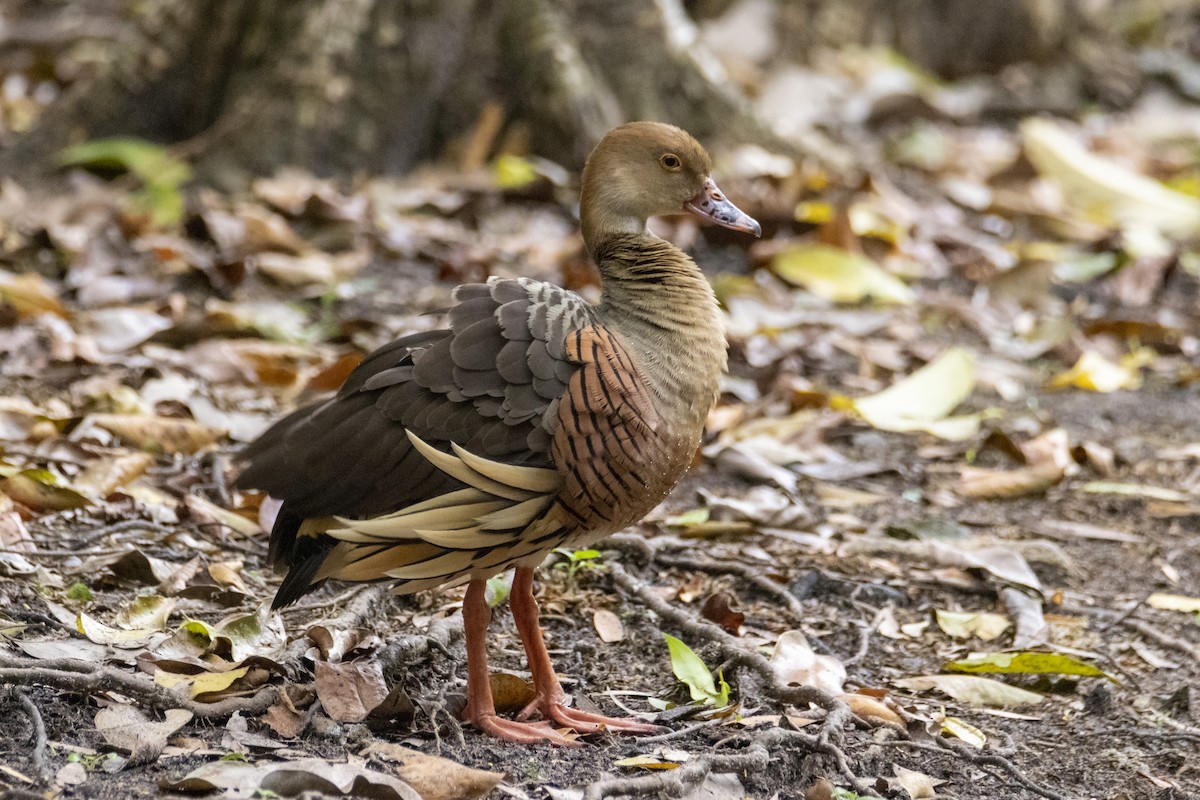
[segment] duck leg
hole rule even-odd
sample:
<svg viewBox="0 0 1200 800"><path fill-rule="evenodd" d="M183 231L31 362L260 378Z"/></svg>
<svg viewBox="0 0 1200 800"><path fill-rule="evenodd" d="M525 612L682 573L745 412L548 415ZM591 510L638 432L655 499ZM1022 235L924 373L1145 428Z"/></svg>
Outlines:
<svg viewBox="0 0 1200 800"><path fill-rule="evenodd" d="M544 718L584 734L604 731L648 734L661 733L664 728L628 719L614 718L570 708L566 704L566 697L548 654L539 620L539 609L533 593L533 568L518 567L515 571L509 601L519 635L523 643L537 696L517 717L522 720L539 711Z"/></svg>
<svg viewBox="0 0 1200 800"><path fill-rule="evenodd" d="M471 580L463 604L464 629L466 641L468 678L467 687L468 702L463 716L466 720L485 732L502 740L527 744L542 742L578 748L580 743L563 735L553 728L549 720L535 723L508 720L498 716L496 712L489 677L486 636L492 613L485 600L485 580Z"/></svg>

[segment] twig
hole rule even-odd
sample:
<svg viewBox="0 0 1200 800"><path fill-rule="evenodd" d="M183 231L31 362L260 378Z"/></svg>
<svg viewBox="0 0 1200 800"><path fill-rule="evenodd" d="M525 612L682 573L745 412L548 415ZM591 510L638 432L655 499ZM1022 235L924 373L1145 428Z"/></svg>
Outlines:
<svg viewBox="0 0 1200 800"><path fill-rule="evenodd" d="M23 690L15 688L11 691L30 720L34 734L34 743L31 755L32 762L42 785L47 787L51 782L52 777L46 760L47 736L44 721L38 708Z"/></svg>
<svg viewBox="0 0 1200 800"><path fill-rule="evenodd" d="M1126 619L1121 623L1126 627L1136 631L1145 637L1163 646L1185 654L1195 661L1200 662L1200 647L1182 639L1163 632L1140 620Z"/></svg>
<svg viewBox="0 0 1200 800"><path fill-rule="evenodd" d="M725 573L739 576L760 590L785 604L799 622L808 616L801 601L797 598L784 586L761 573L761 568L757 569L748 565L726 560L719 561L674 554L654 552L654 560L665 565L712 573Z"/></svg>
<svg viewBox="0 0 1200 800"><path fill-rule="evenodd" d="M715 718L698 723L679 729L658 735L636 738L639 744L655 743L672 740L685 737L693 732L717 726L726 722L726 720L721 718Z"/></svg>
<svg viewBox="0 0 1200 800"><path fill-rule="evenodd" d="M988 766L997 767L1005 771L1011 779L1029 791L1049 800L1072 800L1069 796L1041 786L1028 779L1010 760L999 755L973 752L966 744L959 745L947 740L940 740L936 746L909 740L893 740L875 743L882 746L901 746L923 751L955 756L977 766L983 767Z"/></svg>
<svg viewBox="0 0 1200 800"><path fill-rule="evenodd" d="M174 529L162 524L146 520L132 519L104 525L90 532L83 540L78 543L77 550L81 550L108 536L133 531L143 531L157 534L164 537L174 533Z"/></svg>

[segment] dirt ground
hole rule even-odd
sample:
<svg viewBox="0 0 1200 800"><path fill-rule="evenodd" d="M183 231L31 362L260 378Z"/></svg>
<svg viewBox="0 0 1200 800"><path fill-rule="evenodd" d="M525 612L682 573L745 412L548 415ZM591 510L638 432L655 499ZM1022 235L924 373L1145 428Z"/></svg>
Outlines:
<svg viewBox="0 0 1200 800"><path fill-rule="evenodd" d="M1047 589L1047 617L1115 678L1023 680L1049 698L1029 718L1007 719L943 699L893 692L900 704L956 715L1012 749L1008 759L1030 782L1070 798L1200 798L1200 739L1185 730L1200 724L1200 666L1195 657L1200 641L1195 621L1175 613L1134 607L1151 592L1200 585L1200 543L1193 514L1163 517L1149 514L1142 498L1096 499L1061 486L1038 498L976 503L944 512L944 518L991 531L1004 541L1032 541L1039 520L1071 520L1135 533L1136 544L1059 538L1044 559L1028 558ZM927 619L932 608L991 609L997 604L995 593L942 585L925 570L901 557L881 570L877 558L821 553L760 532L689 542L689 555L766 569L801 600L806 616L799 620L741 579L714 569L704 583L726 589L741 601L748 627L801 627L828 652L845 660L862 655L848 670L851 685L885 688L893 677L936 672L940 662L966 648L939 634L896 640L869 631L873 615L890 605L901 623ZM586 569L568 580L565 570L547 569L541 590L548 640L571 690L618 714L601 693L615 689L683 700L670 673L660 631L672 629L615 587L603 569ZM436 737L427 718L419 714L412 730L386 733L385 738L505 775L507 785L538 798L547 787L581 786L616 773L612 762L646 751L636 739L601 737L576 750L508 745L445 725ZM1178 442L1194 423L1194 392L1162 390L1106 395L1040 394L1038 412L1080 437L1096 439L1131 457ZM894 763L942 781L938 797L1026 798L1036 796L995 766L970 763L954 756L883 745L869 732L851 732L843 746L858 775L891 775ZM916 456L919 441L904 435L847 432L850 449L866 448L890 469L844 484L889 497L873 507L869 523L884 528L929 513L921 504L899 499L910 490L933 491L944 477ZM96 769L83 787L65 790L64 797L123 798L159 796L158 779L182 775L205 757L177 756L110 775ZM816 778L830 775L829 764L803 750L779 749L764 771L741 776L747 797L801 797ZM49 742L104 749L104 741L91 724L96 705L85 698L34 687L30 695L42 712ZM401 666L401 684L414 696L453 707L463 678L461 642L452 655ZM374 735L361 726L331 725L287 743L286 754L310 753L330 757L361 747ZM31 772L28 722L8 696L0 726L0 760L26 775ZM698 756L745 746L745 734L717 726L673 740L672 747ZM497 668L519 672L524 668L510 618L499 612L493 626L493 656ZM412 632L404 624L416 608L444 603L445 598L402 599L369 626L384 639ZM728 676L745 711L780 711L772 701L757 695L755 677L735 670ZM702 468L693 472L667 502L671 508L691 507L698 486L736 482ZM590 622L593 608L610 608L625 622L626 639L612 645L600 642ZM677 585L695 574L627 561L629 570L652 584ZM6 607L37 611L34 587L5 579ZM186 734L219 748L224 726L218 721L199 721L184 728ZM1152 669L1133 647L1155 651L1169 667ZM698 647L707 663L720 663L715 647ZM1196 464L1171 464L1182 480ZM1163 575L1164 563L1178 571L1178 585ZM1145 477L1124 466L1115 478ZM324 589L316 600L341 593L338 587ZM1151 637L1128 626L1132 620L1145 625ZM639 529L654 542L655 527ZM750 544L760 558L746 556Z"/></svg>

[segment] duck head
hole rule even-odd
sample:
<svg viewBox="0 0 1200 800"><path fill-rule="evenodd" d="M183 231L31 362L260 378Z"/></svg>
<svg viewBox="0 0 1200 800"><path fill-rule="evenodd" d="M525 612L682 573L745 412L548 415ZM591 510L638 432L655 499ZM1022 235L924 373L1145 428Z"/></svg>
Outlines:
<svg viewBox="0 0 1200 800"><path fill-rule="evenodd" d="M594 149L585 166L582 181L581 218L585 242L592 253L597 242L610 235L643 233L648 217L689 212L730 229L761 235L761 226L727 199L710 176L712 162L707 152L690 134L674 126L656 122L633 122L610 131Z"/></svg>

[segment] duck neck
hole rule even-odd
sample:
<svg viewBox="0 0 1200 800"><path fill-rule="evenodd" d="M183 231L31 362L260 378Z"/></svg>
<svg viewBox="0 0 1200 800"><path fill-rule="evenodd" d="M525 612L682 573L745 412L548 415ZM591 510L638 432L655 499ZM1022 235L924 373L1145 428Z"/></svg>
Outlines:
<svg viewBox="0 0 1200 800"><path fill-rule="evenodd" d="M636 233L611 233L591 248L602 277L602 299L596 311L602 321L623 336L640 366L661 410L671 411L700 426L719 392L720 377L726 366L726 342L721 314L709 282L692 259L674 245L643 230Z"/></svg>

